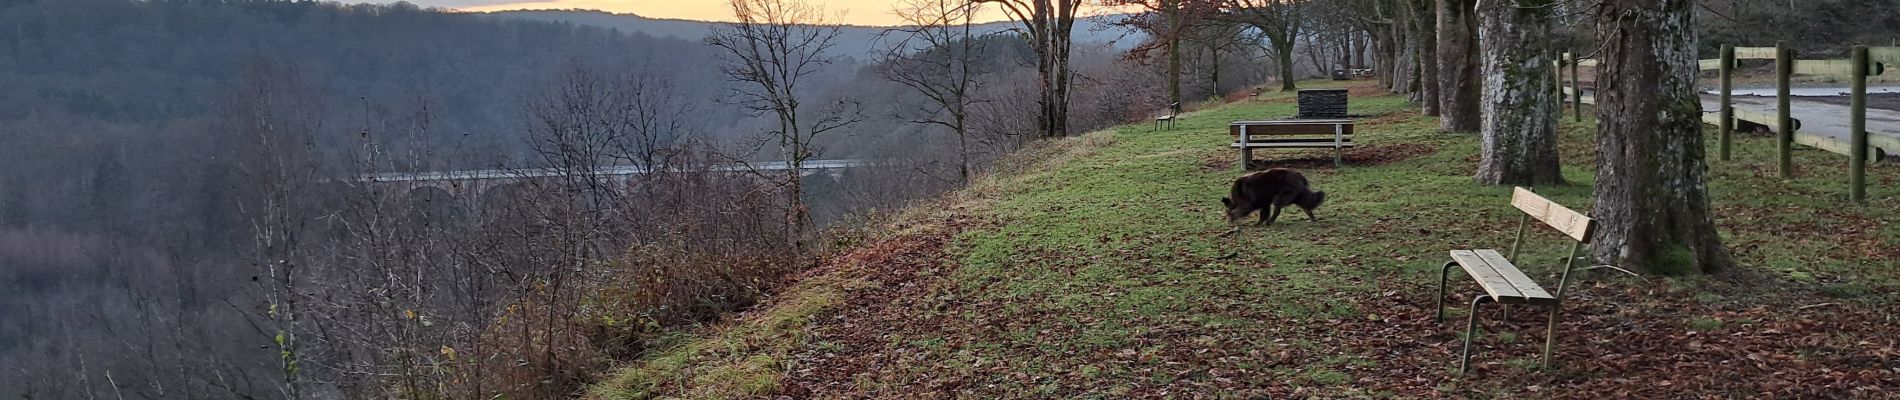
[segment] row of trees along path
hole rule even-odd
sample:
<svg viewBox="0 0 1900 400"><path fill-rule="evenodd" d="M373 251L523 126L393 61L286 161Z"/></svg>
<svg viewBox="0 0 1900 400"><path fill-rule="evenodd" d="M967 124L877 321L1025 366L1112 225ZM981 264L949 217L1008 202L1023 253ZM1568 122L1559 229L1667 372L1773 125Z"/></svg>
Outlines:
<svg viewBox="0 0 1900 400"><path fill-rule="evenodd" d="M1294 90L1293 54L1298 40L1318 33L1302 31L1326 25L1351 27L1331 33L1369 37L1383 82L1394 92L1413 93L1424 114L1440 116L1443 131L1480 133L1483 148L1474 181L1488 185L1550 186L1564 184L1557 146L1562 101L1556 91L1556 54L1561 54L1555 28L1566 22L1581 27L1593 16L1601 60L1594 216L1602 223L1592 242L1592 252L1602 262L1653 272L1715 272L1731 262L1716 233L1708 192L1698 104L1693 85L1698 71L1693 0L1606 0L1592 6L1554 0L1110 0L1105 3L1143 11L1119 22L1152 37L1140 50L1164 50L1171 102L1180 102L1180 49L1182 41L1209 27L1238 26L1258 32L1273 59L1282 90ZM1024 28L1041 58L1039 70L1043 72L1043 133L1049 137L1068 134L1061 124L1065 107L1067 33L1080 0L971 0L973 4L997 3Z"/></svg>
<svg viewBox="0 0 1900 400"><path fill-rule="evenodd" d="M1591 245L1599 261L1654 272L1719 271L1731 263L1713 225L1696 94L1697 41L1692 0L1606 0L1591 6L1553 0L1107 0L1103 4L1143 10L1120 24L1151 35L1144 48L1164 50L1170 101L1180 103L1180 49L1183 39L1214 29L1238 27L1259 32L1275 62L1282 90L1294 89L1293 53L1304 30L1319 25L1351 27L1333 33L1370 38L1382 81L1394 92L1413 93L1424 114L1440 116L1443 131L1480 133L1482 140L1480 163L1473 179L1480 184L1537 186L1564 185L1557 146L1561 101L1554 90L1558 44L1550 32L1563 20L1593 13L1601 57L1594 217L1602 223ZM761 111L780 112L787 160L800 160L801 137L822 133L828 125L851 120L823 118L807 127L796 121L798 104L773 97L772 92L789 93L801 68L759 69L749 48L732 44L780 41L747 32L750 26L770 26L766 34L805 40L785 44L793 64L803 63L798 53L826 45L829 32L782 35L777 31L807 29L792 23L819 19L797 6L776 10L777 1L735 0L741 24L709 40L737 55L734 80L758 83L763 91L748 94ZM1037 127L1043 137L1067 136L1070 35L1083 0L963 0L962 7L996 7L1017 24L1036 56L1039 87ZM921 27L908 33L933 46L968 42L969 30L945 29L969 23L969 14L944 1L910 4L911 22ZM918 89L938 94L939 105L952 111L950 119L930 121L956 130L960 122L955 110L967 105L956 84L936 85L923 79L908 79ZM895 72L894 80L964 72L955 60L928 68Z"/></svg>
<svg viewBox="0 0 1900 400"><path fill-rule="evenodd" d="M1600 262L1664 273L1720 271L1732 263L1716 232L1708 189L1699 100L1694 87L1699 67L1692 0L1609 0L1601 3L1595 16L1602 61L1598 77L1597 138L1594 218L1602 223L1592 240L1592 251ZM1549 34L1554 11L1551 0L1485 0L1475 10L1481 35L1482 106L1476 116L1482 130L1482 155L1475 179L1484 185L1563 185L1557 148L1557 122L1563 103L1556 97L1554 52ZM1441 109L1447 130L1457 130L1470 115L1463 110L1464 99L1451 87L1472 87L1460 71L1469 64L1457 61L1469 42L1453 38L1465 30L1458 0L1441 0L1438 17L1441 70Z"/></svg>

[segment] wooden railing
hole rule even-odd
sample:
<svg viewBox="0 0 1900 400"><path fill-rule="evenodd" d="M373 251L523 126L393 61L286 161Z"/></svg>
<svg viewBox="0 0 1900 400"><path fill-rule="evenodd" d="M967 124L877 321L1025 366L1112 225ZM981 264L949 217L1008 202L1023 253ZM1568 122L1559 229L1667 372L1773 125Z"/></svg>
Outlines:
<svg viewBox="0 0 1900 400"><path fill-rule="evenodd" d="M1781 178L1792 178L1792 145L1798 144L1849 156L1850 198L1857 202L1865 200L1865 170L1869 159L1878 160L1884 153L1883 149L1900 151L1900 138L1869 138L1866 127L1866 111L1867 77L1883 75L1887 69L1900 67L1900 47L1855 47L1849 59L1798 59L1794 50L1785 46L1769 47L1734 47L1724 45L1719 59L1698 60L1700 70L1720 71L1719 112L1704 115L1704 122L1719 126L1719 159L1725 161L1731 158L1731 137L1738 120L1773 127L1778 134L1778 165ZM1792 114L1791 79L1792 75L1810 75L1846 78L1851 82L1849 130L1847 140L1810 132L1801 132L1801 123ZM1775 60L1777 75L1777 94L1776 113L1772 115L1733 109L1733 76L1738 60ZM1573 112L1580 113L1582 104L1595 104L1593 96L1583 96L1578 67L1596 67L1599 61L1592 59L1578 59L1575 54L1565 53L1558 68L1559 91L1573 103ZM1567 64L1572 67L1569 87L1563 87L1562 67ZM1871 145L1876 141L1880 142L1879 148Z"/></svg>

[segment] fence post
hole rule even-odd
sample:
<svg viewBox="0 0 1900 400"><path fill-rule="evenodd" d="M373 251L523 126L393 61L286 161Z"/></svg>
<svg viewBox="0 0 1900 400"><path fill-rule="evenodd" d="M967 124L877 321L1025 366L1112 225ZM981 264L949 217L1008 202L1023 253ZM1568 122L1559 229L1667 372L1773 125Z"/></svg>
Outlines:
<svg viewBox="0 0 1900 400"><path fill-rule="evenodd" d="M1569 53L1572 81L1571 79L1573 115L1574 121L1582 122L1580 79L1581 81L1580 68L1580 59L1578 54L1574 53Z"/></svg>
<svg viewBox="0 0 1900 400"><path fill-rule="evenodd" d="M1793 50L1787 46L1785 42L1777 42L1776 48L1777 94L1777 119L1778 145L1777 149L1779 172L1780 177L1786 179L1793 179L1792 154L1792 149L1794 130L1791 113L1791 76L1793 72L1795 55Z"/></svg>
<svg viewBox="0 0 1900 400"><path fill-rule="evenodd" d="M1865 202L1866 193L1865 176L1869 147L1869 139L1865 124L1866 114L1866 101L1867 81L1870 74L1869 51L1866 46L1855 46L1852 52L1853 71L1850 107L1850 164L1849 168L1850 188L1850 199L1857 204Z"/></svg>
<svg viewBox="0 0 1900 400"><path fill-rule="evenodd" d="M1731 160L1731 138L1734 128L1732 100L1732 82L1735 59L1735 51L1733 46L1725 44L1721 48L1719 72L1720 76L1719 113L1720 119L1719 128L1719 160L1726 161Z"/></svg>

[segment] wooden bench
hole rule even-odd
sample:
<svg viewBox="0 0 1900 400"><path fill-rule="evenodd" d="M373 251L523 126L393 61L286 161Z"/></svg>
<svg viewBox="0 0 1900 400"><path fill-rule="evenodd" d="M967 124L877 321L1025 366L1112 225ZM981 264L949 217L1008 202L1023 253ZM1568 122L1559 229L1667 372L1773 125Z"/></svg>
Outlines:
<svg viewBox="0 0 1900 400"><path fill-rule="evenodd" d="M1290 119L1265 121L1236 121L1230 124L1230 134L1238 138L1231 146L1240 150L1240 168L1245 171L1252 160L1252 150L1259 148L1330 148L1335 150L1335 167L1340 166L1344 148L1355 147L1352 139L1354 123L1351 119Z"/></svg>
<svg viewBox="0 0 1900 400"><path fill-rule="evenodd" d="M1174 129L1176 119L1180 111L1180 102L1175 102L1170 104L1166 114L1159 116L1155 119L1155 130L1160 130L1161 126L1165 123L1170 130Z"/></svg>
<svg viewBox="0 0 1900 400"><path fill-rule="evenodd" d="M1437 321L1443 322L1446 285L1450 268L1458 265L1481 286L1485 293L1473 299L1461 356L1460 373L1468 372L1471 344L1476 335L1479 306L1485 303L1498 303L1506 305L1505 318L1509 315L1509 305L1518 304L1548 306L1550 310L1546 340L1543 356L1543 366L1548 368L1560 318L1562 294L1578 253L1589 240L1594 224L1590 218L1538 195L1527 189L1520 187L1514 189L1511 205L1524 212L1508 256L1491 249L1450 251L1451 261L1444 264L1437 301ZM1575 241L1554 292L1543 288L1517 268L1512 261L1516 256L1527 226L1532 218L1557 230Z"/></svg>

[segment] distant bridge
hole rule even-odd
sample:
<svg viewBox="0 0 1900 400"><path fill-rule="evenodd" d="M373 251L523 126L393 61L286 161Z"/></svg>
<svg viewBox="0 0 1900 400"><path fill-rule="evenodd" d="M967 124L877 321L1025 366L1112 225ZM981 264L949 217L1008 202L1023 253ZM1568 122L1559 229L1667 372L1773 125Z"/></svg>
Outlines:
<svg viewBox="0 0 1900 400"><path fill-rule="evenodd" d="M555 168L536 168L519 170L495 169L448 171L373 173L359 176L356 182L371 183L455 181L506 180L555 177L568 175L563 170ZM807 160L801 165L802 175L809 176L822 171L837 175L839 170L872 164L871 160L853 159ZM709 172L782 171L790 169L792 164L786 161L774 161L749 164L728 164L711 167ZM649 170L643 166L608 166L593 171L598 176L631 176L648 174Z"/></svg>
<svg viewBox="0 0 1900 400"><path fill-rule="evenodd" d="M529 169L491 169L444 171L372 173L355 176L353 182L404 191L407 197L415 199L459 198L470 199L480 198L486 201L499 201L489 199L494 189L502 188L501 192L511 192L522 187L523 181L566 176L571 173L555 168L533 168ZM805 160L800 167L801 176L824 174L835 181L842 179L844 169L876 165L878 160L854 159ZM732 173L754 171L785 171L792 168L788 161L772 161L746 164L722 164L691 172L723 172ZM650 173L646 167L624 165L602 167L594 171L595 175L623 180ZM506 197L515 195L510 193L499 196Z"/></svg>

